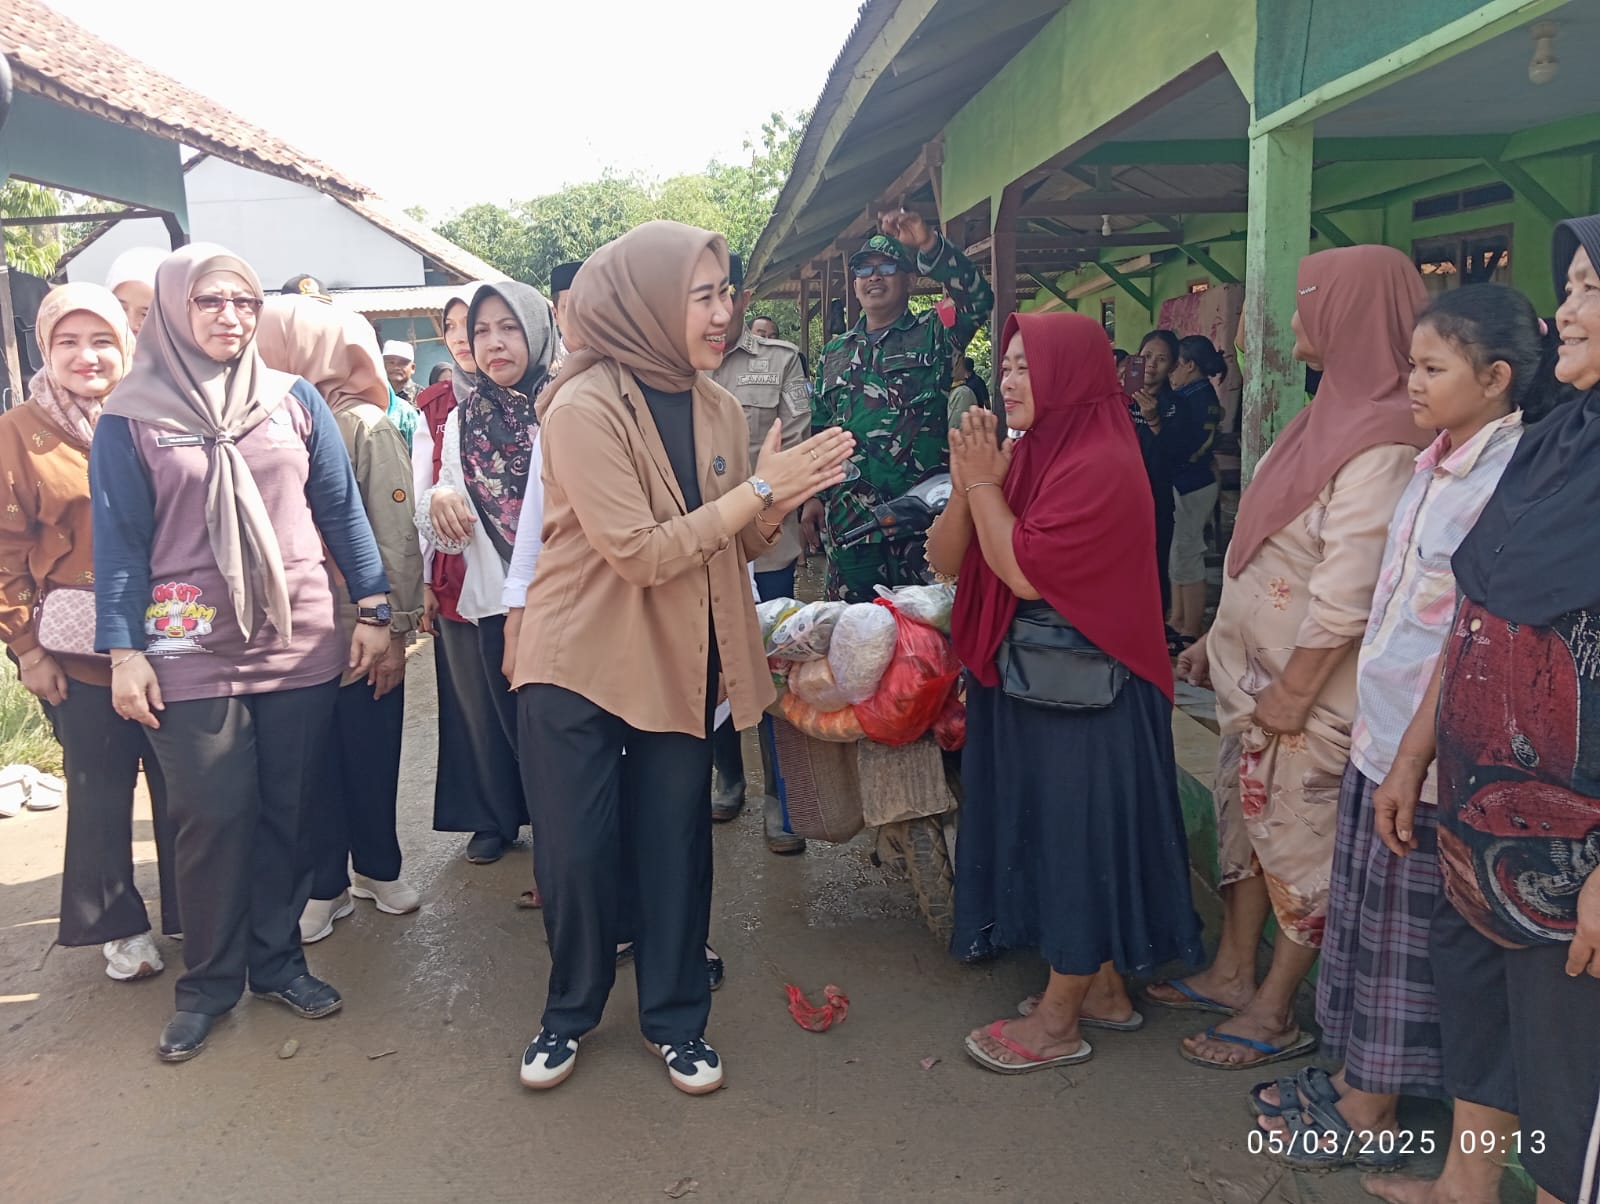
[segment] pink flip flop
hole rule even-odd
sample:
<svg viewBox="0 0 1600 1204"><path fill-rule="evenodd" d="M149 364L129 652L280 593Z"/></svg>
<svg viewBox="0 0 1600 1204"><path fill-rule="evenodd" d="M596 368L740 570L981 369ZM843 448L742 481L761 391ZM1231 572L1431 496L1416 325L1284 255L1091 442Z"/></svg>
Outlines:
<svg viewBox="0 0 1600 1204"><path fill-rule="evenodd" d="M965 1040L965 1048L970 1057L981 1066L996 1073L1010 1075L1028 1073L1087 1062L1094 1052L1088 1041L1081 1041L1078 1049L1070 1054L1047 1058L1021 1045L1003 1034L1003 1028L1007 1021L999 1020L990 1025L986 1031L988 1035L1010 1052L1026 1060L1021 1064L1008 1064L993 1057L969 1035Z"/></svg>

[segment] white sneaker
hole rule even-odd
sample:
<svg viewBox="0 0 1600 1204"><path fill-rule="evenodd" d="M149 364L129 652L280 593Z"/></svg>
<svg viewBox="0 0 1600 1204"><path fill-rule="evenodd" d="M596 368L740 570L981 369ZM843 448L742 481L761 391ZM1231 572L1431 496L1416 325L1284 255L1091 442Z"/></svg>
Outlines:
<svg viewBox="0 0 1600 1204"><path fill-rule="evenodd" d="M302 944L317 943L332 934L334 921L347 917L354 912L354 904L348 891L331 900L309 900L299 921Z"/></svg>
<svg viewBox="0 0 1600 1204"><path fill-rule="evenodd" d="M575 1071L578 1040L574 1038L563 1038L547 1029L542 1028L526 1049L519 1073L520 1081L524 1086L537 1090L551 1089L563 1083Z"/></svg>
<svg viewBox="0 0 1600 1204"><path fill-rule="evenodd" d="M164 965L150 933L146 931L137 935L104 943L101 950L106 959L106 974L115 981L132 981L157 974L164 969Z"/></svg>
<svg viewBox="0 0 1600 1204"><path fill-rule="evenodd" d="M58 776L40 773L36 773L30 782L26 806L33 811L45 811L57 809L61 806L65 795L65 781Z"/></svg>
<svg viewBox="0 0 1600 1204"><path fill-rule="evenodd" d="M402 879L383 881L368 878L352 872L352 885L349 893L357 898L373 901L381 912L394 915L408 914L418 909L420 902L420 894Z"/></svg>
<svg viewBox="0 0 1600 1204"><path fill-rule="evenodd" d="M647 1045L666 1061L671 1083L681 1091L693 1095L701 1095L713 1092L724 1086L724 1073L718 1054L702 1038L679 1044L656 1044L647 1040Z"/></svg>

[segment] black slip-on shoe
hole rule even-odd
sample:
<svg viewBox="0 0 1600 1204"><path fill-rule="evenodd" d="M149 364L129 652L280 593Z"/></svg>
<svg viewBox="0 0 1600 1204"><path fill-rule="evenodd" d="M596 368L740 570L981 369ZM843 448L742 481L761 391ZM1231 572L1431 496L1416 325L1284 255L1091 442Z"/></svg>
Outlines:
<svg viewBox="0 0 1600 1204"><path fill-rule="evenodd" d="M282 1003L304 1018L321 1018L338 1011L342 1006L342 996L334 987L310 974L302 974L279 990L266 992L252 991L255 997L272 1000Z"/></svg>
<svg viewBox="0 0 1600 1204"><path fill-rule="evenodd" d="M491 864L499 860L504 854L507 842L496 832L481 832L474 835L467 845L465 855L466 860L473 864Z"/></svg>
<svg viewBox="0 0 1600 1204"><path fill-rule="evenodd" d="M198 1055L204 1047L205 1041L217 1018L208 1014L185 1011L177 1011L162 1031L157 1050L159 1059L168 1062L179 1062L191 1059Z"/></svg>

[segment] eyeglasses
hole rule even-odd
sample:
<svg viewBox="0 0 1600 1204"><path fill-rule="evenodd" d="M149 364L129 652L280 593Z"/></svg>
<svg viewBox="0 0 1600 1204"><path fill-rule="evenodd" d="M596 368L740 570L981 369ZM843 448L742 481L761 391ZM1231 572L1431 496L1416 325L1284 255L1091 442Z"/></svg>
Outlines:
<svg viewBox="0 0 1600 1204"><path fill-rule="evenodd" d="M901 269L899 264L892 261L858 265L852 268L852 273L856 279L867 279L875 275L887 278L898 274Z"/></svg>
<svg viewBox="0 0 1600 1204"><path fill-rule="evenodd" d="M214 315L219 314L229 305L233 306L236 314L254 317L259 314L264 304L263 298L246 296L228 297L207 294L190 298L190 302L203 314Z"/></svg>

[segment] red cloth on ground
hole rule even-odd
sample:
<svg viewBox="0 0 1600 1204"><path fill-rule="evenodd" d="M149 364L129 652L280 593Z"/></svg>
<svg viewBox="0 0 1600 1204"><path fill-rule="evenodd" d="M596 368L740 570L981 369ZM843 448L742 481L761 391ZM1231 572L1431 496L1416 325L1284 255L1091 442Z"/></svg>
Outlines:
<svg viewBox="0 0 1600 1204"><path fill-rule="evenodd" d="M1111 346L1101 326L1088 316L1072 314L1015 314L1007 321L1001 349L1021 330L1036 413L1032 428L1018 440L1003 489L1016 520L1012 543L1020 570L1044 599L1098 648L1172 698L1175 686L1166 644L1155 549L1155 514L1136 437L1117 378ZM963 561L954 606L951 637L960 659L982 684L999 685L995 654L1014 617L1018 598L989 566L975 536Z"/></svg>

